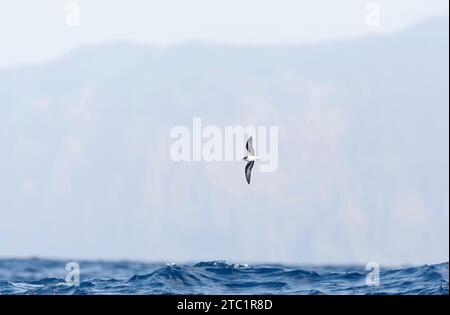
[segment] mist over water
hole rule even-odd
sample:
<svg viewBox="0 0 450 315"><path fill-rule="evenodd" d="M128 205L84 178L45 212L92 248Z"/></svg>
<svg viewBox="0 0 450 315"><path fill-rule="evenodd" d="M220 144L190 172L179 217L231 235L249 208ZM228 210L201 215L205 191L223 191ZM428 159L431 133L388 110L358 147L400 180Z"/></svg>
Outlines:
<svg viewBox="0 0 450 315"><path fill-rule="evenodd" d="M0 69L0 192L0 256L5 257L75 257L81 259L127 259L153 261L207 261L223 258L231 261L329 264L378 262L382 265L423 264L448 261L449 207L448 17L428 20L396 34L308 45L235 46L193 43L161 49L149 46L124 43L82 47L51 62L39 65ZM175 126L192 124L193 117L200 117L205 125L279 126L278 170L269 174L253 170L251 186L246 184L242 162L173 162L170 157L170 129Z"/></svg>

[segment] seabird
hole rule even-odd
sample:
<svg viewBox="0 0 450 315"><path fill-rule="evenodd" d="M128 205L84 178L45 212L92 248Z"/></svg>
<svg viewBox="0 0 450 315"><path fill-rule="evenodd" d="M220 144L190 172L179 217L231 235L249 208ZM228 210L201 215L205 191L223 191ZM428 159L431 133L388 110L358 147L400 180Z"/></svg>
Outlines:
<svg viewBox="0 0 450 315"><path fill-rule="evenodd" d="M251 171L253 167L255 161L260 159L260 157L256 156L252 145L252 137L250 137L247 141L246 145L246 149L248 153L249 154L242 159L248 162L245 168L245 174L248 184L250 184L251 175Z"/></svg>

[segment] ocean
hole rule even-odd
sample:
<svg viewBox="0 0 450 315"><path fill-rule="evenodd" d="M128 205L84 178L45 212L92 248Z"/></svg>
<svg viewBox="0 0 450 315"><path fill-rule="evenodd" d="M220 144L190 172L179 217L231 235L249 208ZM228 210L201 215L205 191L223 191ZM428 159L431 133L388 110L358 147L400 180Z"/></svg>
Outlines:
<svg viewBox="0 0 450 315"><path fill-rule="evenodd" d="M292 294L296 295L325 294L339 295L343 294L374 295L380 294L421 295L449 295L449 262L439 264L392 268L380 268L379 277L379 286L367 285L366 278L369 272L362 266L295 266L276 264L231 264L224 261L215 261L184 264L131 262L127 261L80 261L68 266L68 261L32 258L34 259L0 259L0 294L47 295L135 294L139 295L148 294Z"/></svg>

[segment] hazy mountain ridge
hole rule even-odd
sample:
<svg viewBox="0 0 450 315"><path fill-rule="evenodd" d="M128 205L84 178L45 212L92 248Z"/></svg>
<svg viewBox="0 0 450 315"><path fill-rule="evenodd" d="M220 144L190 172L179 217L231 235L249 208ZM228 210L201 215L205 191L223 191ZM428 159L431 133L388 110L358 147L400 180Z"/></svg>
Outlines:
<svg viewBox="0 0 450 315"><path fill-rule="evenodd" d="M260 261L339 262L378 260L389 262L420 262L424 251L433 263L448 259L448 112L448 22L448 18L432 20L395 35L313 45L237 47L202 44L190 44L164 49L128 44L118 44L81 48L49 64L0 70L0 143L4 150L1 156L0 205L4 219L0 223L0 255L36 254L44 256L111 257L180 260L221 258ZM255 173L252 185L246 186L241 163L175 163L169 160L169 129L178 124L191 125L193 116L202 117L204 124L233 125L278 125L280 129L280 163L277 173ZM23 239L14 222L20 222L21 228L35 231L35 240ZM34 218L23 219L24 209L35 207ZM392 239L393 230L403 230L404 239ZM34 249L44 243L49 244L40 253Z"/></svg>

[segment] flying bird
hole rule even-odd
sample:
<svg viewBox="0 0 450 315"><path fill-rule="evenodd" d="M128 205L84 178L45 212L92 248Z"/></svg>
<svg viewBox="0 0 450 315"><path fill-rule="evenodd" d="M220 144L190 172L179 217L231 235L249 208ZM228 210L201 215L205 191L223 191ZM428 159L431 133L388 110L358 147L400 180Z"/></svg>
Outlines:
<svg viewBox="0 0 450 315"><path fill-rule="evenodd" d="M256 157L252 144L252 137L250 137L247 141L246 145L246 149L248 153L243 159L244 160L248 162L245 168L245 176L248 183L249 184L250 184L251 174L252 169L254 165L254 161L258 160L261 158L257 156Z"/></svg>

